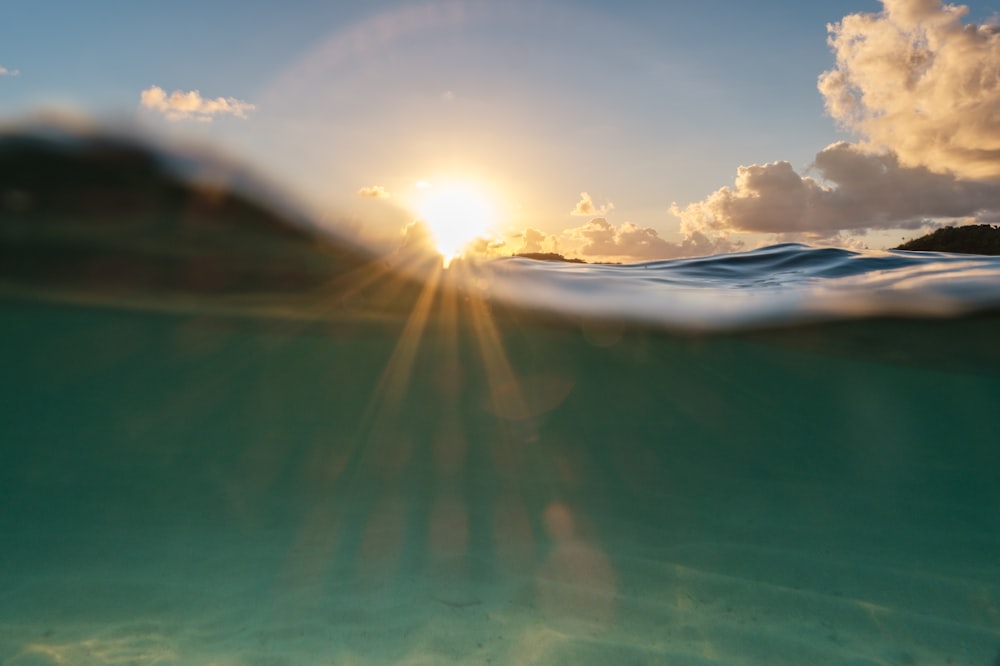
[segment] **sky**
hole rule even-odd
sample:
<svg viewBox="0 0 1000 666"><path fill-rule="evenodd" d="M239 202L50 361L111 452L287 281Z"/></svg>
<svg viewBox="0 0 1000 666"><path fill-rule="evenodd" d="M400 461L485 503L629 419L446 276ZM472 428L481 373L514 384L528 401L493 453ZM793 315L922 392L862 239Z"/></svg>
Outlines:
<svg viewBox="0 0 1000 666"><path fill-rule="evenodd" d="M0 122L17 124L47 114L91 118L110 128L142 132L160 142L204 143L259 172L326 224L371 243L397 244L422 227L449 253L477 235L486 252L553 251L589 260L640 261L739 250L786 241L884 249L944 224L995 222L1000 215L1000 40L993 3L950 5L934 0L800 0L605 1L591 0L429 1L169 2L6 0L0 27Z"/></svg>

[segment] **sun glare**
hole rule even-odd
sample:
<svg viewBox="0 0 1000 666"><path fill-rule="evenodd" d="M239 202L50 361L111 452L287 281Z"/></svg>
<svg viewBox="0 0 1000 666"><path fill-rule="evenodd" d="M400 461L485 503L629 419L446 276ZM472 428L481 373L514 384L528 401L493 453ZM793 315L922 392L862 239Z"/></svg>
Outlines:
<svg viewBox="0 0 1000 666"><path fill-rule="evenodd" d="M420 219L427 227L433 239L435 248L442 256L445 267L456 257L460 256L472 242L479 238L490 238L496 215L495 206L482 188L474 184L458 182L430 183L421 180L417 185L419 192L416 208Z"/></svg>

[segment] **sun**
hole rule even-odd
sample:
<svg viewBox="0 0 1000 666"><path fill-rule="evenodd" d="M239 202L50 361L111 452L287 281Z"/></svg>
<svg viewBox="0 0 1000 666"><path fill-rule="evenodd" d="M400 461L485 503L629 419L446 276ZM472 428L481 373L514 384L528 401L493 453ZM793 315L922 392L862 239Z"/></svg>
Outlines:
<svg viewBox="0 0 1000 666"><path fill-rule="evenodd" d="M452 259L461 255L472 242L480 238L490 238L496 221L496 206L485 188L475 183L459 181L428 182L421 181L417 183L418 195L415 207L420 219L427 227L433 239L434 247L442 256L446 268Z"/></svg>

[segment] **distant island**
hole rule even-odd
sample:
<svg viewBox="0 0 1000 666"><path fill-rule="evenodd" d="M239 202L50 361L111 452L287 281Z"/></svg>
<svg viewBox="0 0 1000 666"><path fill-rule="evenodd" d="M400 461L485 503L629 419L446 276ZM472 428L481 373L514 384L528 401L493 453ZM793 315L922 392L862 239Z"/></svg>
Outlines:
<svg viewBox="0 0 1000 666"><path fill-rule="evenodd" d="M516 257L524 258L542 261L556 261L563 262L584 264L588 262L578 258L567 258L558 253L550 252L524 252L513 255Z"/></svg>
<svg viewBox="0 0 1000 666"><path fill-rule="evenodd" d="M892 249L896 250L948 252L987 255L1000 255L1000 227L987 224L980 225L952 226L944 227L922 237L908 241Z"/></svg>

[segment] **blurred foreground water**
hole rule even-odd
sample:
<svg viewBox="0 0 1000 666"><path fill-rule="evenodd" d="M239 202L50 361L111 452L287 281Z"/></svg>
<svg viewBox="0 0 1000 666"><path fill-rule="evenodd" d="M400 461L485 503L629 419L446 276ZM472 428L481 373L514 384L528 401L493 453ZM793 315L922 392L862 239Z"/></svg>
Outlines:
<svg viewBox="0 0 1000 666"><path fill-rule="evenodd" d="M977 256L858 252L791 245L734 255L629 266L572 266L508 259L441 270L433 260L413 253L380 258L255 197L252 181L220 164L150 150L127 140L36 130L0 139L0 664L665 664L996 664L1000 654L1000 459L996 406L1000 397L1000 262Z"/></svg>

